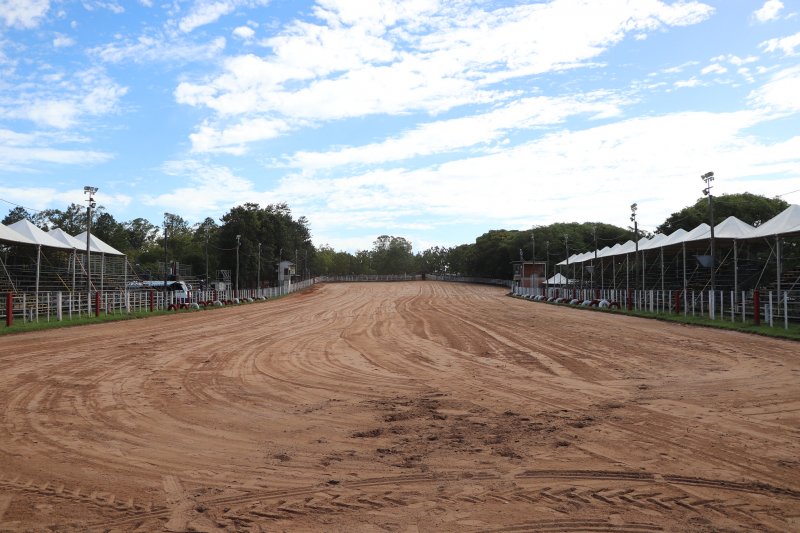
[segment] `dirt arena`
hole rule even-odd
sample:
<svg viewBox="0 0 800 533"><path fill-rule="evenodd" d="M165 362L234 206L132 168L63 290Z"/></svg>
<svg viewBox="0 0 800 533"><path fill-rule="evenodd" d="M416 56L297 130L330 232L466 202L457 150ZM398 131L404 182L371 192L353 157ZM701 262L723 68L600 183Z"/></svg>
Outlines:
<svg viewBox="0 0 800 533"><path fill-rule="evenodd" d="M501 288L429 282L320 285L284 299L206 312L0 337L0 531L594 531L800 531L800 344L509 299Z"/></svg>

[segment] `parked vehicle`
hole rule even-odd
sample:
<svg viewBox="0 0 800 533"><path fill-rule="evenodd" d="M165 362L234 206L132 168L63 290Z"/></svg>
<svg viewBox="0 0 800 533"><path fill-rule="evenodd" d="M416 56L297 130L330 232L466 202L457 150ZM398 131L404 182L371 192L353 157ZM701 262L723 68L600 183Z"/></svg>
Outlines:
<svg viewBox="0 0 800 533"><path fill-rule="evenodd" d="M191 286L183 281L166 281L166 290L171 293L174 299L181 302L188 302L191 298ZM158 291L164 291L165 282L162 280L145 280L131 283L128 286L129 290L143 290L154 289Z"/></svg>

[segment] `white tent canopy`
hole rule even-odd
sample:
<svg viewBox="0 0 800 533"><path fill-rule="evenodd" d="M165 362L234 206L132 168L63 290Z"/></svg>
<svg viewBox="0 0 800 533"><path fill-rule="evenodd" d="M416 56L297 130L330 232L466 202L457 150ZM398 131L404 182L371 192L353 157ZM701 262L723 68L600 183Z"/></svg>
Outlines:
<svg viewBox="0 0 800 533"><path fill-rule="evenodd" d="M101 240L92 234L90 237L90 241L91 251L98 253L102 253L112 255L125 255ZM84 232L75 236L75 239L83 242L85 247L87 233Z"/></svg>
<svg viewBox="0 0 800 533"><path fill-rule="evenodd" d="M0 224L0 241L4 241L9 242L20 244L36 245L37 244L33 239L26 237L13 229L7 226Z"/></svg>
<svg viewBox="0 0 800 533"><path fill-rule="evenodd" d="M570 280L561 274L557 273L546 281L546 284L551 285L562 285L569 284Z"/></svg>
<svg viewBox="0 0 800 533"><path fill-rule="evenodd" d="M757 227L752 226L733 216L728 217L714 227L715 239L745 240L778 235L786 235L800 233L800 205L794 204L770 220ZM689 231L679 229L669 235L659 234L650 239L641 239L638 243L638 251L643 251L679 245L685 243L711 239L711 230L709 224L703 223ZM597 257L609 257L631 253L636 250L636 243L629 241L623 244L616 244L610 248L606 247L598 251ZM567 260L559 262L556 266L563 266L568 263L573 264L594 259L594 251L580 254L574 254Z"/></svg>
<svg viewBox="0 0 800 533"><path fill-rule="evenodd" d="M70 235L59 228L54 228L47 233L64 244L76 250L81 251L81 250L85 251L86 247L86 243L85 239L82 241ZM90 243L90 251L96 253L101 253L102 251L97 247Z"/></svg>
<svg viewBox="0 0 800 533"><path fill-rule="evenodd" d="M11 224L9 227L13 230L40 246L63 249L72 249L72 247L65 244L42 230L28 220L24 219Z"/></svg>
<svg viewBox="0 0 800 533"><path fill-rule="evenodd" d="M800 232L800 205L794 204L789 207L785 210L768 221L755 228L752 237L763 237L795 233Z"/></svg>

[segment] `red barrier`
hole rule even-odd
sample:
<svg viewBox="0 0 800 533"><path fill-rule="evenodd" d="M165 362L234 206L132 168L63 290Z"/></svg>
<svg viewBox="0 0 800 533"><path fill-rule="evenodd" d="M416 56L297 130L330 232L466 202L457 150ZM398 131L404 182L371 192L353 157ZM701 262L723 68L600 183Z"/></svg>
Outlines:
<svg viewBox="0 0 800 533"><path fill-rule="evenodd" d="M6 299L6 326L10 328L13 324L13 294L8 291Z"/></svg>
<svg viewBox="0 0 800 533"><path fill-rule="evenodd" d="M676 314L680 314L682 309L681 306L681 291L679 290L675 290L674 299L675 297L675 310Z"/></svg>
<svg viewBox="0 0 800 533"><path fill-rule="evenodd" d="M760 293L758 289L756 289L753 294L754 318L754 322L756 326L760 326Z"/></svg>
<svg viewBox="0 0 800 533"><path fill-rule="evenodd" d="M149 291L149 311L152 312L154 311L154 290Z"/></svg>
<svg viewBox="0 0 800 533"><path fill-rule="evenodd" d="M95 293L95 316L99 318L100 312L100 295L99 291Z"/></svg>

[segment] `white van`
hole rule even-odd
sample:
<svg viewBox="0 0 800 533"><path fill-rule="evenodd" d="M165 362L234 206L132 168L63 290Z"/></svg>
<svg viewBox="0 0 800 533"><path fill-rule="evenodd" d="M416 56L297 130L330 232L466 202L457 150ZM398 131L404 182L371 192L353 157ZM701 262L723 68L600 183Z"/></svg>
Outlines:
<svg viewBox="0 0 800 533"><path fill-rule="evenodd" d="M191 291L191 286L183 281L167 281L166 290L172 293L175 300L183 302L187 302L190 301ZM154 289L158 291L164 290L164 280L144 280L129 284L129 290L145 290Z"/></svg>

